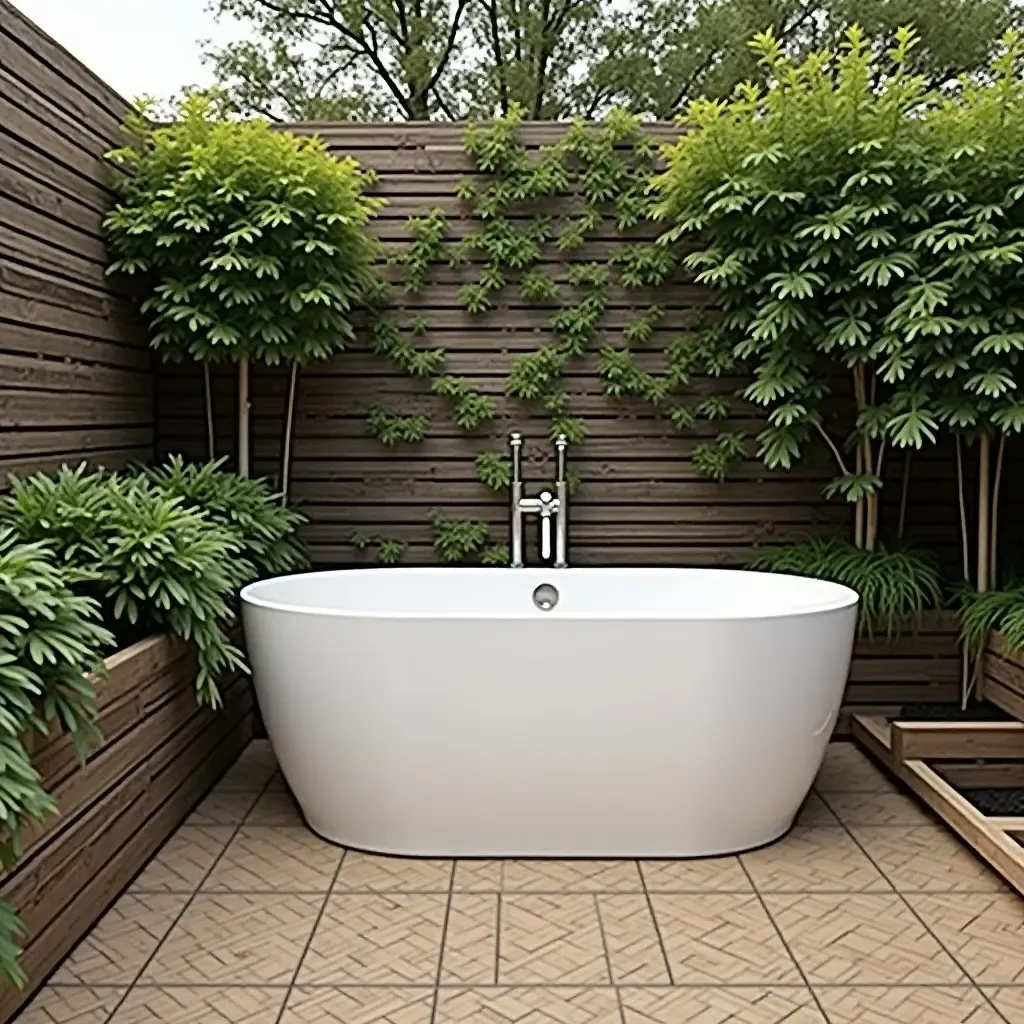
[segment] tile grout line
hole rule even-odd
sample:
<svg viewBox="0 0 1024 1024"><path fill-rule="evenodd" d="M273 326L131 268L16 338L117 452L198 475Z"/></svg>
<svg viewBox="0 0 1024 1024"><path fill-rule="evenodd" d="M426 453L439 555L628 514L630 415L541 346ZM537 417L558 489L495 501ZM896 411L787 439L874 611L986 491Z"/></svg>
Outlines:
<svg viewBox="0 0 1024 1024"><path fill-rule="evenodd" d="M438 952L438 960L433 989L433 995L430 1018L430 1024L435 1024L438 1007L445 950L447 939L447 934L451 911L457 860L453 857L449 877L449 885L440 939L440 944Z"/></svg>
<svg viewBox="0 0 1024 1024"><path fill-rule="evenodd" d="M746 876L763 911L768 918L786 953L802 979L804 989L809 992L824 1023L829 1024L830 1019L809 980L802 966L797 959L768 906L743 860L742 855L736 855L741 869Z"/></svg>
<svg viewBox="0 0 1024 1024"><path fill-rule="evenodd" d="M608 938L604 933L604 922L601 918L601 901L597 898L599 894L595 893L591 897L594 901L594 912L597 916L597 934L601 936L601 947L604 951L604 968L608 973L608 985L615 985L615 975L611 968L611 955L608 951ZM620 1016L622 1016L622 1009L620 1006ZM627 1024L624 1019L623 1024Z"/></svg>
<svg viewBox="0 0 1024 1024"><path fill-rule="evenodd" d="M308 954L333 892L334 885L341 871L349 850L343 848L339 860L332 877L331 886L327 891L297 963L291 979L287 986L284 999L275 1019L275 1024L280 1024L289 1003L305 958Z"/></svg>
<svg viewBox="0 0 1024 1024"><path fill-rule="evenodd" d="M675 986L675 981L662 934L641 862L638 858L635 862L648 908L660 949L670 986Z"/></svg>
<svg viewBox="0 0 1024 1024"><path fill-rule="evenodd" d="M197 884L194 891L189 895L182 908L173 920L149 956L136 974L133 980L127 987L106 1018L106 1024L112 1021L134 990L137 984L153 962L164 943L192 904L202 885L214 870L240 830L244 821L244 818L234 826L231 836L217 855L207 871ZM257 801L261 798L268 789L273 778L272 772L266 783L258 790ZM225 778L235 766L244 754L244 749L236 760L224 774ZM159 850L146 863L139 874L151 865L159 854ZM168 838L164 845L179 832L187 817L182 822ZM210 792L217 788L215 783ZM126 895L131 884L125 890ZM188 814L194 813L195 807ZM91 934L92 928L86 934Z"/></svg>
<svg viewBox="0 0 1024 1024"><path fill-rule="evenodd" d="M855 833L844 823L844 828L851 839L880 874L892 885L893 891L902 903L951 961L968 980L970 987L979 994L1000 1020L1004 1021L1008 1020L981 987L967 968L939 938L907 898L905 893L888 877L866 848L859 841ZM942 895L930 893L920 893L920 895Z"/></svg>
<svg viewBox="0 0 1024 1024"><path fill-rule="evenodd" d="M501 931L502 919L503 893L498 891L496 901L496 920L495 943L494 982L495 986L499 984L501 951Z"/></svg>

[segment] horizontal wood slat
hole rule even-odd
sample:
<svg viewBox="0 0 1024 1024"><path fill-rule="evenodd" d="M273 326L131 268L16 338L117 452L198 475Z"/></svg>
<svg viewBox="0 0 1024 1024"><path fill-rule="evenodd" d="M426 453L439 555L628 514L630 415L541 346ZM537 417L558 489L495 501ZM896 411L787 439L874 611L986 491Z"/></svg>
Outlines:
<svg viewBox="0 0 1024 1024"><path fill-rule="evenodd" d="M0 491L10 473L25 474L87 459L116 468L137 457L151 457L154 444L154 401L151 359L143 323L123 288L108 280L101 218L114 200L104 153L123 142L120 126L129 105L7 1L0 0Z"/></svg>
<svg viewBox="0 0 1024 1024"><path fill-rule="evenodd" d="M0 899L11 902L29 929L22 964L31 979L28 987L20 992L7 987L0 990L0 1020L9 1020L157 850L199 800L233 762L252 736L253 704L249 681L239 676L221 688L225 706L217 712L197 707L194 687L195 661L193 652L181 642L153 636L107 659L108 678L98 683L102 744L80 765L66 736L57 734L37 744L32 759L55 793L61 815L29 832L26 854L14 872L0 883Z"/></svg>

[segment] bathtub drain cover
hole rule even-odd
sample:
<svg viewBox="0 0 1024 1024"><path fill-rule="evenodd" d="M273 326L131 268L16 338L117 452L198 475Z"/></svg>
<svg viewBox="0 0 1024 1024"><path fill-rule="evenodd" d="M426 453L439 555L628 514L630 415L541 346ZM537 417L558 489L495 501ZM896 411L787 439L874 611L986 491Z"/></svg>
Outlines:
<svg viewBox="0 0 1024 1024"><path fill-rule="evenodd" d="M559 594L556 588L550 584L541 584L533 591L533 602L541 611L550 611L558 602L559 598Z"/></svg>

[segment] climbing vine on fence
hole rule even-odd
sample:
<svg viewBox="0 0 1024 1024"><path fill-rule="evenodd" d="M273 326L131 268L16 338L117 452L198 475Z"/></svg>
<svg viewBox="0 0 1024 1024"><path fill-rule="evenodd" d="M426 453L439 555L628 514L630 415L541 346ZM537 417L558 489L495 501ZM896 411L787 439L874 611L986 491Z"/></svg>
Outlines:
<svg viewBox="0 0 1024 1024"><path fill-rule="evenodd" d="M597 126L574 122L561 140L531 155L520 139L521 112L516 109L486 126L469 126L464 145L478 172L459 184L456 195L479 228L456 243L441 208L407 221L411 242L391 253L388 264L400 268L400 284L381 283L371 305L369 348L411 376L429 379L429 391L448 400L453 423L470 434L495 419L495 401L446 369L446 351L429 345L429 324L422 316L407 317L400 327L401 293L417 295L429 287L435 267L471 267L476 275L457 290L457 303L471 316L484 316L497 306L506 290L515 288L528 304L551 308L544 343L516 359L504 385L506 396L544 410L552 439L562 433L574 444L586 437L586 422L573 410L565 375L593 350L598 334L609 335L605 323L611 286L650 293L675 282L681 266L676 252L654 240L618 244L603 261L579 261L574 254L611 224L624 233L651 218L654 203L649 187L656 168L656 147L636 117L617 109ZM724 424L713 439L694 446L693 459L697 472L719 481L747 451L743 435L725 428L731 401L721 394L690 403L683 394L696 375L721 376L735 369L731 352L712 322L700 323L667 345L663 369L656 373L644 368L634 351L650 344L665 315L661 305L641 302L638 297L635 317L622 329L617 344L606 344L598 351L597 371L606 396L646 401L680 432L693 429L699 420ZM508 557L502 545L491 544L484 522L431 518L435 550L444 561L477 560L494 565ZM374 406L367 417L367 433L389 447L421 441L429 431L428 417ZM509 486L510 468L505 454L483 449L475 457L476 475L483 486L498 492ZM551 276L552 256L568 265L563 281ZM371 542L358 534L352 542L365 549ZM570 492L581 486L578 474L572 473ZM556 217L547 211L559 208L569 212Z"/></svg>

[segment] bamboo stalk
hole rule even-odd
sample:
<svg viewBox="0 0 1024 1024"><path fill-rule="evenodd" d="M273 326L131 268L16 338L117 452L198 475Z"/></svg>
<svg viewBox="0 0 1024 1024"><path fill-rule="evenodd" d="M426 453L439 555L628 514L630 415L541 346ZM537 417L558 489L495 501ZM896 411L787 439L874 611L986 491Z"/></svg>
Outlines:
<svg viewBox="0 0 1024 1024"><path fill-rule="evenodd" d="M970 582L969 541L966 508L966 492L963 468L962 445L960 434L955 434L955 440L959 511L961 534L962 568L964 579Z"/></svg>
<svg viewBox="0 0 1024 1024"><path fill-rule="evenodd" d="M904 452L904 457L897 534L898 539L903 539L905 531L911 464L911 453L909 449Z"/></svg>
<svg viewBox="0 0 1024 1024"><path fill-rule="evenodd" d="M977 589L980 594L986 592L990 585L990 557L991 505L992 482L991 477L991 439L983 434L980 439L979 446L978 518L977 557Z"/></svg>
<svg viewBox="0 0 1024 1024"><path fill-rule="evenodd" d="M281 504L285 506L287 502L289 487L291 455L298 373L298 363L293 363L291 367L286 410L285 415L284 436L282 448L281 475L280 489L281 493Z"/></svg>
<svg viewBox="0 0 1024 1024"><path fill-rule="evenodd" d="M208 458L212 463L216 458L215 422L214 417L211 372L209 364L204 361L203 365L206 421L207 433Z"/></svg>
<svg viewBox="0 0 1024 1024"><path fill-rule="evenodd" d="M250 453L250 415L251 411L250 390L250 365L248 357L242 357L238 364L238 471L240 476L247 477L251 476Z"/></svg>
<svg viewBox="0 0 1024 1024"><path fill-rule="evenodd" d="M865 528L865 499L861 498L856 501L855 518L855 546L859 548L864 548ZM858 446L855 455L855 472L859 475L862 471L862 465L863 455L860 446Z"/></svg>
<svg viewBox="0 0 1024 1024"><path fill-rule="evenodd" d="M989 559L989 582L992 587L998 587L998 520L1001 483L1007 436L1002 434L998 445L992 490L991 507L991 517Z"/></svg>

